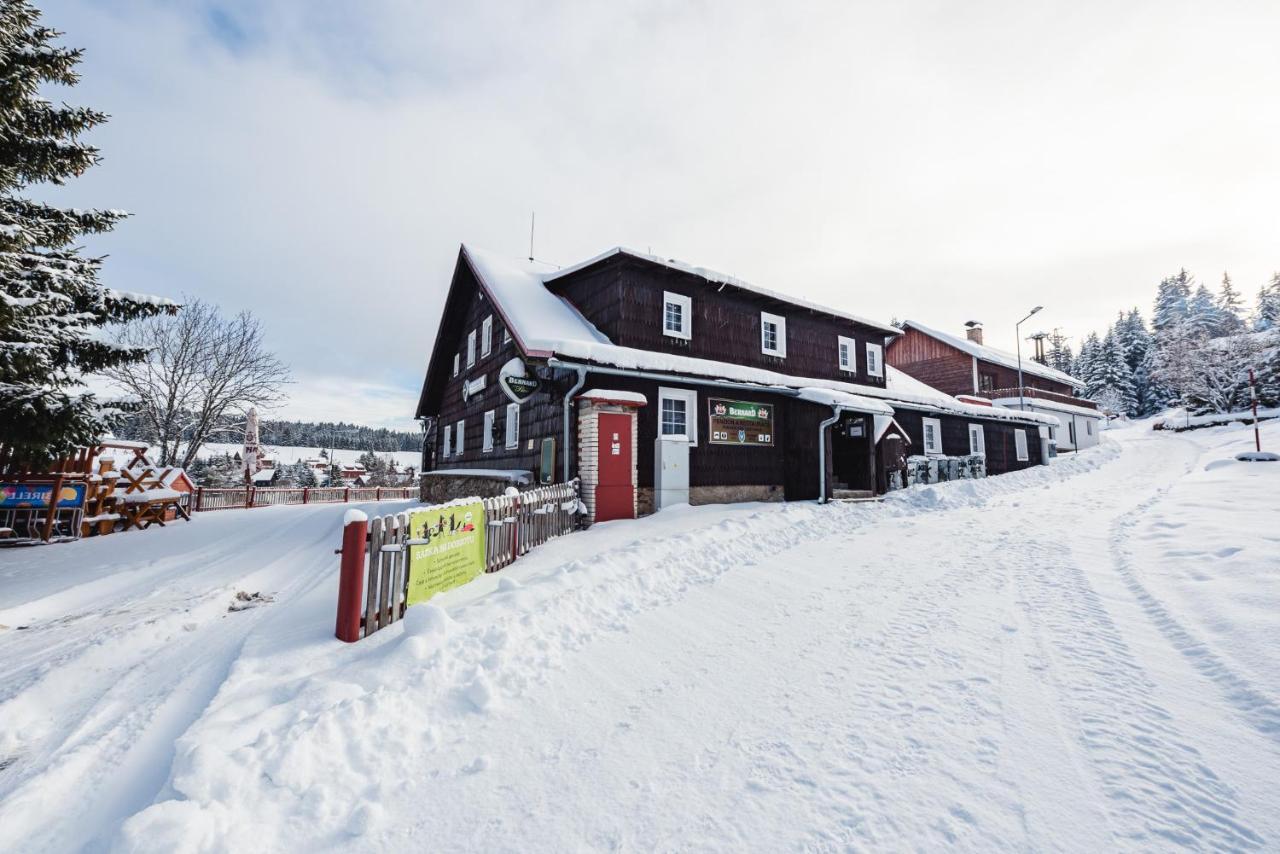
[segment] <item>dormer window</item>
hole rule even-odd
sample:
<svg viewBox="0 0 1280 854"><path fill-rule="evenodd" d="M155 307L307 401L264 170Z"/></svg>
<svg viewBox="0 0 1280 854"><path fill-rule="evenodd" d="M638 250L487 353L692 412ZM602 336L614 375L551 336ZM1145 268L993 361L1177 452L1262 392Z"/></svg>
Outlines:
<svg viewBox="0 0 1280 854"><path fill-rule="evenodd" d="M874 377L884 377L882 357L882 345L868 343L866 346L866 357L867 375Z"/></svg>
<svg viewBox="0 0 1280 854"><path fill-rule="evenodd" d="M768 313L761 312L761 343L762 353L782 358L786 357L786 321L784 317Z"/></svg>
<svg viewBox="0 0 1280 854"><path fill-rule="evenodd" d="M663 325L663 335L687 340L691 340L691 298L680 294L669 292L664 292Z"/></svg>
<svg viewBox="0 0 1280 854"><path fill-rule="evenodd" d="M838 336L838 366L841 371L852 373L856 373L856 343L855 339L842 336Z"/></svg>

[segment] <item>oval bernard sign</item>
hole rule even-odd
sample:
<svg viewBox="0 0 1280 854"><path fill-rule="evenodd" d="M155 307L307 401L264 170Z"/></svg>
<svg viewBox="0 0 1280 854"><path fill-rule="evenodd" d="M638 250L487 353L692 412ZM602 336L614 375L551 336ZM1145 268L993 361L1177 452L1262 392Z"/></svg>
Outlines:
<svg viewBox="0 0 1280 854"><path fill-rule="evenodd" d="M513 402L520 404L532 397L541 387L540 380L530 372L524 362L517 358L513 358L503 365L498 375L498 385Z"/></svg>

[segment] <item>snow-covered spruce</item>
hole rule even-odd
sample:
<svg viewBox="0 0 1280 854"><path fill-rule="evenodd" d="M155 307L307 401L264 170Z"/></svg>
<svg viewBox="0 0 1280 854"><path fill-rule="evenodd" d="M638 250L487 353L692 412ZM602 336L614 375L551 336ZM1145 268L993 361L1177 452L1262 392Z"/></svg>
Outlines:
<svg viewBox="0 0 1280 854"><path fill-rule="evenodd" d="M120 413L82 390L81 375L140 358L142 353L112 346L94 335L103 326L176 309L171 301L105 288L97 281L102 259L84 256L73 243L82 235L108 231L127 215L120 211L61 209L26 198L23 191L38 183L62 184L99 162L97 149L80 140L81 135L107 118L103 113L85 107L57 106L39 94L44 85L74 86L81 52L52 43L59 34L41 24L39 12L24 0L5 0L0 6L0 136L4 167L0 169L0 442L20 460L38 464L100 437Z"/></svg>

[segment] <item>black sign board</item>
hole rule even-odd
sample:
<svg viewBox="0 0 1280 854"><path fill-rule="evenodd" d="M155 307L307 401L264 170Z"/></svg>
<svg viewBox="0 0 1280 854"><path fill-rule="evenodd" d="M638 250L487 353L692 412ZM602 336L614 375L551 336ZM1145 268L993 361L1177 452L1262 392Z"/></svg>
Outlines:
<svg viewBox="0 0 1280 854"><path fill-rule="evenodd" d="M709 412L710 444L724 444L757 447L771 447L773 443L774 406L770 404L761 404L748 401L739 401L711 398L708 402Z"/></svg>

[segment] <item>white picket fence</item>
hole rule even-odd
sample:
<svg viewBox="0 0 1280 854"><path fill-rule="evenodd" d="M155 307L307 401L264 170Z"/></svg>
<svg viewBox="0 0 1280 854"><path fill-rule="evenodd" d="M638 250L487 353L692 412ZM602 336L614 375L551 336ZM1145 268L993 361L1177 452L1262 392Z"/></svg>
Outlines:
<svg viewBox="0 0 1280 854"><path fill-rule="evenodd" d="M576 529L579 500L577 479L568 483L540 487L511 496L499 496L481 499L485 512L485 572L494 572L506 567L531 549L554 537L570 533ZM404 612L408 565L408 555L405 544L409 533L409 511L369 518L365 560L365 581L362 625L364 637L400 619ZM431 510L432 506L417 509Z"/></svg>

